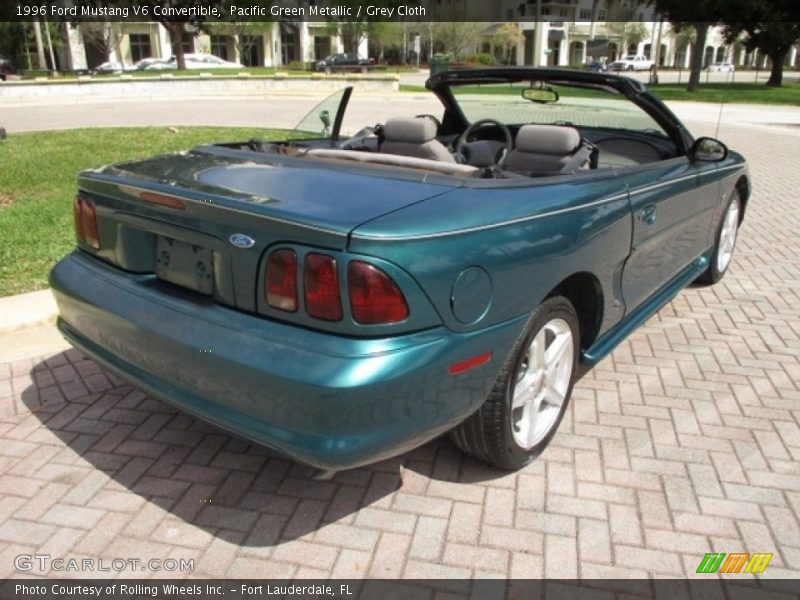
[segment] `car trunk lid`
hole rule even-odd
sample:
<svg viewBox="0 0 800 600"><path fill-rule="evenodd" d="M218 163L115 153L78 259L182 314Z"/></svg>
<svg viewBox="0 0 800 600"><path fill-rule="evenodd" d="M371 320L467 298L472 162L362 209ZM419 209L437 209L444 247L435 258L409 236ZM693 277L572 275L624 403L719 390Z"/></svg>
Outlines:
<svg viewBox="0 0 800 600"><path fill-rule="evenodd" d="M289 242L341 250L346 249L350 232L360 224L444 192L451 187L417 181L392 180L360 173L320 167L317 161L261 159L258 155L208 147L188 152L119 164L81 173L78 187L92 198L95 205L102 244L96 255L133 273L148 274L195 293L244 310L255 310L256 285L263 252L272 245Z"/></svg>

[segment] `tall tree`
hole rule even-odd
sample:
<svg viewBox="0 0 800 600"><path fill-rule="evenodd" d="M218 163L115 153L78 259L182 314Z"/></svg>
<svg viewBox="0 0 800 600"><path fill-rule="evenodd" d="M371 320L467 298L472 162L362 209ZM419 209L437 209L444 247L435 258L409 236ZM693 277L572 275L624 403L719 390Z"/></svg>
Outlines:
<svg viewBox="0 0 800 600"><path fill-rule="evenodd" d="M215 7L221 15L227 15L227 9L230 4L230 0L140 0L137 5L148 8L147 19L160 23L168 31L172 52L176 59L178 69L186 69L183 44L185 34L190 33L196 36L196 32L205 30L209 18L202 14L202 10L209 11ZM130 8L130 0L71 0L75 6L90 6L101 7L124 6ZM270 0L254 0L248 4L262 4Z"/></svg>
<svg viewBox="0 0 800 600"><path fill-rule="evenodd" d="M750 51L757 49L769 57L771 65L767 86L782 86L784 63L792 45L800 40L800 24L797 20L797 0L732 0L730 14L738 17L739 21L725 21L725 35L727 43L734 43L744 33L744 46Z"/></svg>
<svg viewBox="0 0 800 600"><path fill-rule="evenodd" d="M680 31L688 26L694 27L695 33L695 40L692 48L690 74L687 91L696 92L699 86L708 31L713 26L720 22L725 15L730 12L730 2L726 0L704 0L700 2L696 0L654 0L655 11L665 16L676 30Z"/></svg>
<svg viewBox="0 0 800 600"><path fill-rule="evenodd" d="M647 36L647 30L643 23L636 18L641 9L642 0L629 0L625 1L607 0L606 5L608 23L607 28L610 33L620 38L621 54L627 54L629 46L638 46Z"/></svg>
<svg viewBox="0 0 800 600"><path fill-rule="evenodd" d="M492 46L496 46L501 48L506 64L510 66L513 53L518 46L524 43L524 35L516 23L507 22L500 25L492 36L491 41Z"/></svg>
<svg viewBox="0 0 800 600"><path fill-rule="evenodd" d="M433 36L435 40L435 44L442 51L452 53L454 57L458 58L467 53L473 53L480 39L480 33L484 25L483 23L467 21L447 21L434 23L433 28Z"/></svg>
<svg viewBox="0 0 800 600"><path fill-rule="evenodd" d="M30 54L27 49L28 33L28 29L27 24L20 22L0 21L0 55L11 59L18 67L22 68L26 58L30 59Z"/></svg>
<svg viewBox="0 0 800 600"><path fill-rule="evenodd" d="M118 31L115 31L114 25L108 21L103 21L99 22L86 22L80 24L80 30L84 43L95 48L103 57L103 62L108 61L112 53L119 48L122 38Z"/></svg>
<svg viewBox="0 0 800 600"><path fill-rule="evenodd" d="M336 4L342 7L349 8L352 15L361 14L360 19L350 18L344 21L331 20L328 26L328 31L333 35L340 35L346 53L358 53L359 46L373 34L379 34L381 26L375 24L381 22L380 17L368 17L361 6L361 0L339 0ZM376 7L397 10L401 0L374 0L371 4Z"/></svg>

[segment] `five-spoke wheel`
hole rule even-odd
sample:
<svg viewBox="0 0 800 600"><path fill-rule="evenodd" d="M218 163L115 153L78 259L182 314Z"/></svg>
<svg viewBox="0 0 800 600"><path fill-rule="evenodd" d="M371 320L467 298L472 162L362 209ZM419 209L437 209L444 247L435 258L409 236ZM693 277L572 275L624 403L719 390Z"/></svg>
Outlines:
<svg viewBox="0 0 800 600"><path fill-rule="evenodd" d="M719 282L725 274L731 262L741 220L741 200L738 192L734 191L724 212L718 227L715 246L707 269L697 280L703 283L712 284Z"/></svg>
<svg viewBox="0 0 800 600"><path fill-rule="evenodd" d="M514 469L522 467L542 452L554 435L567 408L575 376L580 340L578 317L571 303L563 296L552 296L544 301L533 311L513 349L508 357L492 390L484 403L478 411L453 431L453 439L462 450L501 468Z"/></svg>
<svg viewBox="0 0 800 600"><path fill-rule="evenodd" d="M533 338L523 359L518 368L512 396L511 415L512 434L516 442L521 448L530 449L537 445L551 431L564 403L570 386L573 367L574 343L572 332L569 325L564 319L554 318L543 325Z"/></svg>

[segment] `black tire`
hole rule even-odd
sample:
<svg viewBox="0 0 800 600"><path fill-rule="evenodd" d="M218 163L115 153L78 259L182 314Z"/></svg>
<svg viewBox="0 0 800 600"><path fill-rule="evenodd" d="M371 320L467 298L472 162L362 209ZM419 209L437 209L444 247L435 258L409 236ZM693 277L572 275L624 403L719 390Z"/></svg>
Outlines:
<svg viewBox="0 0 800 600"><path fill-rule="evenodd" d="M715 236L715 242L714 249L710 258L708 267L705 272L698 277L696 281L701 284L710 285L715 284L721 280L727 272L732 258L732 254L735 248L735 243L738 232L738 227L741 222L742 208L741 198L737 190L734 190L722 214ZM723 244L723 230L725 229L726 219L733 207L735 207L736 213L736 228L733 241L729 251L731 256L726 260L722 266L720 263L720 254L726 250Z"/></svg>
<svg viewBox="0 0 800 600"><path fill-rule="evenodd" d="M533 311L513 349L507 358L496 382L480 409L451 432L452 439L462 451L501 469L516 470L529 463L543 451L552 439L566 411L575 381L580 345L580 334L577 314L571 303L563 296L555 296L546 300ZM511 408L519 377L525 375L530 367L528 354L537 335L553 323L566 324L571 336L572 352L567 384L561 406L549 408L548 427L545 434L530 447L522 446L516 438L524 434L511 423L519 409ZM566 368L561 377L566 381ZM544 335L550 335L549 328Z"/></svg>

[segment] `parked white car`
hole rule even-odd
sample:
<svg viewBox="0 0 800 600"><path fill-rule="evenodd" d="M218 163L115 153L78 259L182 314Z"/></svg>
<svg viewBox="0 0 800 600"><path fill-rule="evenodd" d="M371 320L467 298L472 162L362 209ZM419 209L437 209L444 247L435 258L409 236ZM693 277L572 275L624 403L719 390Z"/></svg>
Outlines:
<svg viewBox="0 0 800 600"><path fill-rule="evenodd" d="M156 70L174 68L174 66L168 66L168 59L163 59L150 57L142 59L133 65L132 70L142 71L143 70Z"/></svg>
<svg viewBox="0 0 800 600"><path fill-rule="evenodd" d="M184 57L187 69L241 69L245 67L242 64L224 60L216 56L210 54L196 53L186 53ZM168 59L154 63L145 67L145 70L154 70L177 69L177 57L173 56Z"/></svg>
<svg viewBox="0 0 800 600"><path fill-rule="evenodd" d="M719 63L715 63L708 66L706 70L713 72L735 72L735 67L731 63L725 62L721 62Z"/></svg>
<svg viewBox="0 0 800 600"><path fill-rule="evenodd" d="M109 61L102 63L96 67L90 72L97 74L120 73L129 69L130 68L120 62L114 61Z"/></svg>
<svg viewBox="0 0 800 600"><path fill-rule="evenodd" d="M649 70L653 68L653 61L649 60L643 55L637 55L629 54L609 65L608 70L613 71Z"/></svg>

